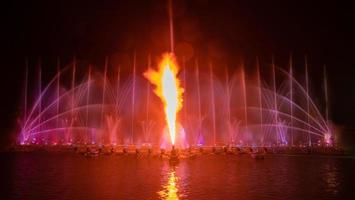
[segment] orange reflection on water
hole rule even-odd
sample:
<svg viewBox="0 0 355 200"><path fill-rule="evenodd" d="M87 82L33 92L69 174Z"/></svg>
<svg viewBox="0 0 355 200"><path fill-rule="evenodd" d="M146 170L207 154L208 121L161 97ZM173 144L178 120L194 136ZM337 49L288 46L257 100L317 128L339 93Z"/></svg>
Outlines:
<svg viewBox="0 0 355 200"><path fill-rule="evenodd" d="M167 184L163 186L163 190L158 192L159 196L160 194L161 199L168 200L177 200L179 199L178 192L177 184L178 178L175 173L175 171L171 171L169 174L168 180Z"/></svg>

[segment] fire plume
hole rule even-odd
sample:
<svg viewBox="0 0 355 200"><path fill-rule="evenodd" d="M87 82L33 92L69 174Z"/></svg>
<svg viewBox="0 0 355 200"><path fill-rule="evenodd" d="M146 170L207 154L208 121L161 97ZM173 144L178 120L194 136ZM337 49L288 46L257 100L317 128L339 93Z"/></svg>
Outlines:
<svg viewBox="0 0 355 200"><path fill-rule="evenodd" d="M165 115L165 119L168 129L170 135L170 139L173 146L175 144L176 126L176 121L177 113L182 109L183 95L184 90L181 86L180 81L177 76L179 69L175 57L172 53L165 53L162 57L157 70L149 69L144 73L144 77L148 79L150 83L154 85L155 87L154 93L159 97L163 104L164 108Z"/></svg>

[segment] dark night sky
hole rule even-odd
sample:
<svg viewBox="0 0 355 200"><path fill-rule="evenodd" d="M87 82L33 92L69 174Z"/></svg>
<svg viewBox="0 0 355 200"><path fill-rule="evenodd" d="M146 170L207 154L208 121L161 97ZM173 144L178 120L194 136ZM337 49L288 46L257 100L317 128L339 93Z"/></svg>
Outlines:
<svg viewBox="0 0 355 200"><path fill-rule="evenodd" d="M355 7L347 3L319 1L296 1L292 2L286 1L189 0L176 0L174 4L176 45L190 43L195 51L195 57L210 57L217 61L222 60L233 68L233 60L241 57L247 61L259 56L263 62L269 63L271 55L275 55L276 63L280 65L286 64L290 53L294 55L297 71L302 72L303 55L308 55L313 80L321 81L322 68L325 63L329 72L329 77L331 108L331 117L336 123L350 128L354 127L355 115ZM34 70L38 57L42 58L44 75L53 76L45 73L52 70L58 56L68 64L73 55L82 60L98 65L102 63L105 56L123 55L127 54L132 55L134 51L142 55L152 52L158 54L168 50L166 0L88 1L44 1L15 1L1 5L1 43L2 54L0 79L1 83L0 140L3 144L14 129L19 109L25 66L25 60L27 56L32 64L30 70Z"/></svg>

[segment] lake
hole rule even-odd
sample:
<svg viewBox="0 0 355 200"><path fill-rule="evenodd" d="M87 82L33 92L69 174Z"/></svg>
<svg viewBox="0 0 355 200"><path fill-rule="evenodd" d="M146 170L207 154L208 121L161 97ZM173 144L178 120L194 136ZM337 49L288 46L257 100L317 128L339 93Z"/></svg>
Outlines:
<svg viewBox="0 0 355 200"><path fill-rule="evenodd" d="M307 155L298 156L282 155L267 155L264 160L256 160L247 155L204 155L191 159L182 160L175 166L170 165L168 161L155 157L146 157L138 158L133 155L113 155L90 158L74 153L25 152L27 153L0 153L1 168L1 199L74 199L78 200L101 199L225 199L249 200L254 199L281 199L355 199L355 159L350 157L313 156Z"/></svg>

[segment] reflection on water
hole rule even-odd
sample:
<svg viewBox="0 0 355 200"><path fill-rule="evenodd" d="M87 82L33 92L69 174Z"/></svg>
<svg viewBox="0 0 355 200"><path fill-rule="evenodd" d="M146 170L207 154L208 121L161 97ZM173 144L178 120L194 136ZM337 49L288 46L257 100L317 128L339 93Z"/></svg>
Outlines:
<svg viewBox="0 0 355 200"><path fill-rule="evenodd" d="M235 156L223 155L206 155L191 159L182 160L177 166L170 166L167 161L156 158L138 158L134 156L100 156L96 158L88 158L77 154L46 153L35 153L0 154L0 199L31 199L35 200L60 199L90 200L133 199L203 200L220 199L227 200L232 199L245 200L258 199L287 200L310 199L355 199L355 195L353 187L355 178L355 159L331 157L311 156L268 156L263 160L256 160L244 155Z"/></svg>
<svg viewBox="0 0 355 200"><path fill-rule="evenodd" d="M163 186L163 190L159 191L158 193L161 198L161 199L168 200L178 200L179 198L178 194L178 190L177 186L178 178L176 175L175 169L172 169L168 174L168 180L166 184L166 185Z"/></svg>
<svg viewBox="0 0 355 200"><path fill-rule="evenodd" d="M324 164L323 171L324 176L323 178L325 183L325 187L326 191L327 191L334 194L338 193L339 183L339 179L337 170L333 163L331 166L328 162L325 166Z"/></svg>

